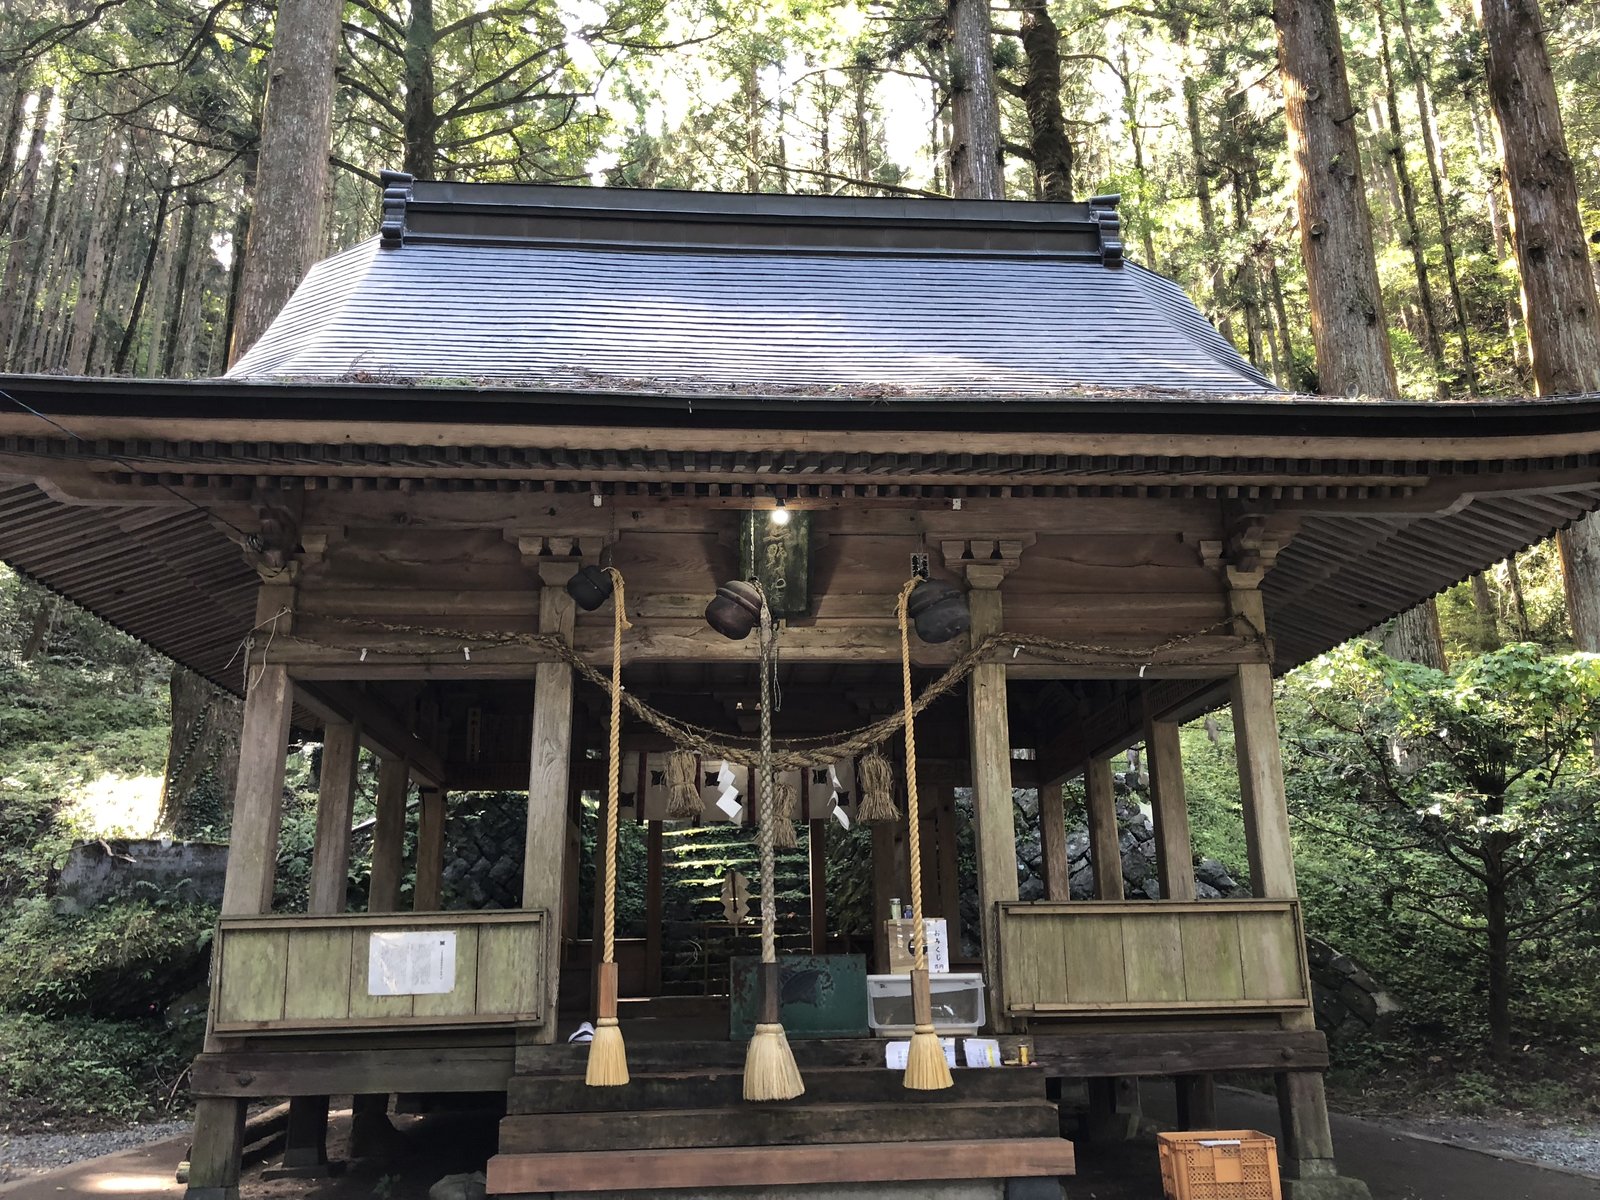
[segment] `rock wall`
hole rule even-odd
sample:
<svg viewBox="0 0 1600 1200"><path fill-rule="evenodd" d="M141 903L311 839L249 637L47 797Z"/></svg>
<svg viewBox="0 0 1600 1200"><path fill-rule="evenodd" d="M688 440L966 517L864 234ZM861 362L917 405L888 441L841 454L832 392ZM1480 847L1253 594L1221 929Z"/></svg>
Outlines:
<svg viewBox="0 0 1600 1200"><path fill-rule="evenodd" d="M229 848L224 844L153 839L113 839L80 843L72 848L54 886L54 902L58 912L79 913L113 897L149 897L220 904Z"/></svg>

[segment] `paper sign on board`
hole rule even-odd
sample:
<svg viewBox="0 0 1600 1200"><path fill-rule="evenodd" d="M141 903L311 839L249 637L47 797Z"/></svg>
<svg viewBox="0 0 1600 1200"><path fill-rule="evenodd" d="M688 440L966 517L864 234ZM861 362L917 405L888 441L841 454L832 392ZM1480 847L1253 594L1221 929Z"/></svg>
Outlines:
<svg viewBox="0 0 1600 1200"><path fill-rule="evenodd" d="M369 935L368 995L379 996L446 994L454 990L455 982L456 934L454 930L375 932Z"/></svg>

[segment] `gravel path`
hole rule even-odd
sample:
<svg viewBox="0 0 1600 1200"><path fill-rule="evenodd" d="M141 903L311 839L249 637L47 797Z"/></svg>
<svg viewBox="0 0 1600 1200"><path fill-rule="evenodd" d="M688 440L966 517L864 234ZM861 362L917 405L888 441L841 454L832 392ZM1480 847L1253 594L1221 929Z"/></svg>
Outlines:
<svg viewBox="0 0 1600 1200"><path fill-rule="evenodd" d="M1384 1122L1397 1129L1455 1145L1515 1156L1566 1168L1600 1175L1600 1125L1535 1125L1506 1120L1469 1118L1427 1119L1383 1118Z"/></svg>
<svg viewBox="0 0 1600 1200"><path fill-rule="evenodd" d="M152 1142L185 1134L190 1130L190 1122L170 1122L157 1124L135 1125L90 1132L0 1134L0 1183L30 1177L51 1169L82 1160L133 1148Z"/></svg>

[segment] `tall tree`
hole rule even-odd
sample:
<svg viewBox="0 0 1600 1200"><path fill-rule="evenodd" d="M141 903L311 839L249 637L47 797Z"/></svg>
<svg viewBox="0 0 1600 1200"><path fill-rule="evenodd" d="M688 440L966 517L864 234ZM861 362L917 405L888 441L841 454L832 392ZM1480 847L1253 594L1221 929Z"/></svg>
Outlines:
<svg viewBox="0 0 1600 1200"><path fill-rule="evenodd" d="M1321 394L1396 398L1399 390L1385 322L1345 61L1345 52L1333 0L1278 0L1275 11L1286 121ZM1445 666L1436 614L1430 601L1394 619L1387 638L1392 654L1438 668Z"/></svg>
<svg viewBox="0 0 1600 1200"><path fill-rule="evenodd" d="M1543 396L1600 391L1600 309L1580 215L1576 174L1567 146L1538 0L1474 0L1485 39L1488 92L1497 123L1510 204L1512 242L1521 280L1522 306L1531 349L1535 388ZM1586 651L1600 651L1600 526L1591 516L1558 536L1575 645Z"/></svg>
<svg viewBox="0 0 1600 1200"><path fill-rule="evenodd" d="M950 169L953 195L961 199L1001 199L1004 195L998 103L993 60L992 29L988 0L950 0L948 18L950 31L949 52L949 81L953 126Z"/></svg>
<svg viewBox="0 0 1600 1200"><path fill-rule="evenodd" d="M243 354L260 336L322 250L340 14L339 0L280 0L260 140L252 216L245 248L229 361Z"/></svg>

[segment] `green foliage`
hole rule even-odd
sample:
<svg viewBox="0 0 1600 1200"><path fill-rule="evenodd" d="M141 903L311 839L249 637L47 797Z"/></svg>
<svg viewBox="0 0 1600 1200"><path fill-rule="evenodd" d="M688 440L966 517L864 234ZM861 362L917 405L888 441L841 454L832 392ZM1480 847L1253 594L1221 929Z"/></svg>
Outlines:
<svg viewBox="0 0 1600 1200"><path fill-rule="evenodd" d="M202 904L170 904L157 900L114 901L79 915L56 915L47 900L21 901L0 925L0 1008L50 1015L118 1016L158 1014L172 998L204 980L216 909Z"/></svg>
<svg viewBox="0 0 1600 1200"><path fill-rule="evenodd" d="M178 1080L193 1054L193 1048L173 1041L158 1023L84 1019L47 1019L33 1014L0 1013L0 1110L0 1129L26 1128L46 1120L57 1126L90 1120L127 1119L162 1113L171 1109Z"/></svg>

